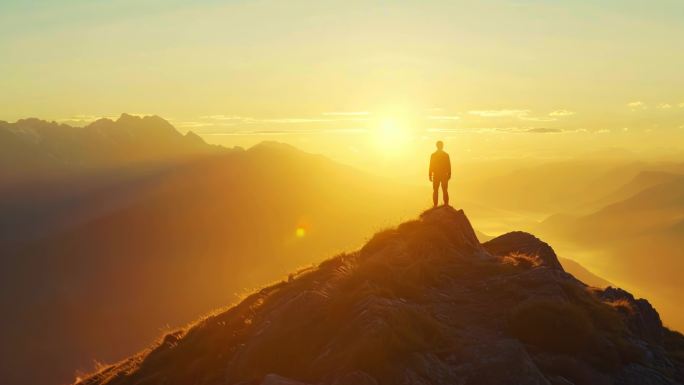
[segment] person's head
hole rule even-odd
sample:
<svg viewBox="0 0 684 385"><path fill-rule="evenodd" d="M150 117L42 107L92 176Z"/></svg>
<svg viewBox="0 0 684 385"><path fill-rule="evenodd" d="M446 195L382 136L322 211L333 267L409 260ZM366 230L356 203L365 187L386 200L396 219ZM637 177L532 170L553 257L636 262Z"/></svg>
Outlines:
<svg viewBox="0 0 684 385"><path fill-rule="evenodd" d="M436 146L438 150L442 150L444 146L443 142L441 140L436 142Z"/></svg>

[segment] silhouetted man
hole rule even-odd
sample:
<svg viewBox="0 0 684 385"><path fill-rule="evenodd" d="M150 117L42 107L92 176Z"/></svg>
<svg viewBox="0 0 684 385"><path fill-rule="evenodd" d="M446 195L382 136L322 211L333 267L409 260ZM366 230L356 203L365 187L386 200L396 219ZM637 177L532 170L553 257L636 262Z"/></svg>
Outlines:
<svg viewBox="0 0 684 385"><path fill-rule="evenodd" d="M433 183L433 201L435 208L438 203L438 195L440 184L443 192L444 205L449 205L448 182L451 176L451 164L449 156L446 152L443 151L443 141L437 141L436 144L437 150L431 155L429 169L429 178Z"/></svg>

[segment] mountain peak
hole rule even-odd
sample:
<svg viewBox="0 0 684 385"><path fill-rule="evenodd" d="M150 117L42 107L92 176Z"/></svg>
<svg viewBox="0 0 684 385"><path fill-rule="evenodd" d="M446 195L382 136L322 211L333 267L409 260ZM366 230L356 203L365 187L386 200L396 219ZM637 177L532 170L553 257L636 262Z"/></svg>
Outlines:
<svg viewBox="0 0 684 385"><path fill-rule="evenodd" d="M201 137L192 131L188 131L184 136L186 140L190 143L193 143L199 145L204 145L207 143Z"/></svg>
<svg viewBox="0 0 684 385"><path fill-rule="evenodd" d="M266 140L258 143L251 147L250 147L248 151L278 151L286 153L298 153L302 151L293 146L287 143L276 141L270 140Z"/></svg>
<svg viewBox="0 0 684 385"><path fill-rule="evenodd" d="M134 127L141 130L153 131L159 134L175 135L179 135L175 128L166 120L156 115L141 116L131 115L123 112L116 121L117 125L121 127Z"/></svg>
<svg viewBox="0 0 684 385"><path fill-rule="evenodd" d="M532 235L520 232L510 233L480 245L464 212L445 206L426 211L418 218L377 234L359 251L342 254L311 268L291 274L287 280L259 290L234 307L203 319L189 328L169 334L146 351L81 381L80 385L157 383L178 384L332 385L353 384L581 384L674 384L683 379L684 369L680 354L684 349L684 337L663 328L649 304L617 289L592 289L561 270L550 247Z"/></svg>
<svg viewBox="0 0 684 385"><path fill-rule="evenodd" d="M126 113L122 113L116 121L116 122L120 122L139 121L143 119L138 116L133 115Z"/></svg>
<svg viewBox="0 0 684 385"><path fill-rule="evenodd" d="M450 206L441 206L425 211L420 215L420 219L427 224L434 224L442 228L446 229L451 239L459 250L474 252L484 252L484 251L468 218L462 210L457 210Z"/></svg>

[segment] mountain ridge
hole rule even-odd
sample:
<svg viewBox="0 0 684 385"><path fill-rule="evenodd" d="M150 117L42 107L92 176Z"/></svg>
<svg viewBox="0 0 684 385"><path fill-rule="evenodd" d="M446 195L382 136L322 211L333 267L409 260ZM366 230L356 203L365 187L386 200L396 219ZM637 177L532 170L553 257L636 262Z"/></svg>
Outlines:
<svg viewBox="0 0 684 385"><path fill-rule="evenodd" d="M158 116L148 116L140 117L124 113L116 120L105 118L99 119L83 127L76 127L53 121L51 122L34 118L20 119L13 123L0 122L0 176L8 180L17 179L21 180L34 178L47 174L81 171L96 168L120 166L136 163L165 161L186 157L218 153L230 150L219 146L209 145L200 137L190 131L182 135L169 122Z"/></svg>
<svg viewBox="0 0 684 385"><path fill-rule="evenodd" d="M313 268L293 273L286 280L261 289L225 311L218 311L189 327L167 335L147 350L75 383L82 385L169 384L365 384L500 384L676 384L684 380L684 337L663 327L657 312L646 300L636 299L624 290L612 288L601 289L588 287L564 271L551 247L529 233L512 232L481 244L463 211L442 207L424 212L419 218L374 235L360 250L328 259Z"/></svg>

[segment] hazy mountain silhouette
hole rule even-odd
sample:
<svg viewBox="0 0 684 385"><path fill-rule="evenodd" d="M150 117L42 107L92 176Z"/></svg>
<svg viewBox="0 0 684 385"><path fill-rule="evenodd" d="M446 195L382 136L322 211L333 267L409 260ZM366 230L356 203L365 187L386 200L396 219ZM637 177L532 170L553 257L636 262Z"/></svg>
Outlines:
<svg viewBox="0 0 684 385"><path fill-rule="evenodd" d="M681 174L661 171L642 171L631 180L614 191L592 203L592 207L599 209L605 206L630 198L647 189L681 178Z"/></svg>
<svg viewBox="0 0 684 385"><path fill-rule="evenodd" d="M14 123L0 121L0 179L5 181L4 186L10 181L30 181L36 178L52 177L96 168L111 167L143 161L160 161L220 151L221 147L208 145L198 136L192 132L182 135L168 122L157 116L138 117L123 113L116 121L104 118L96 121L85 127L76 127L32 118L20 120Z"/></svg>
<svg viewBox="0 0 684 385"><path fill-rule="evenodd" d="M684 176L680 175L658 173L641 175L621 189L624 193L625 199L610 204L593 213L581 216L563 215L554 215L541 224L539 231L555 239L571 241L586 249L602 251L602 264L610 266L611 279L618 279L654 297L659 304L666 320L679 329L684 327L684 320L680 312L681 274L684 269L682 254L684 247Z"/></svg>
<svg viewBox="0 0 684 385"><path fill-rule="evenodd" d="M676 225L684 218L684 175L670 175L662 182L643 189L623 200L612 203L591 214L579 217L575 217L568 215L559 215L553 216L546 220L543 225L556 231L569 232L576 239L595 242L604 242L608 239L612 239L642 235L651 234ZM602 237L596 237L597 231ZM624 189L631 189L630 185Z"/></svg>
<svg viewBox="0 0 684 385"><path fill-rule="evenodd" d="M569 272L578 279L587 285L599 288L605 288L609 286L613 286L613 284L601 277L595 274L587 269L576 261L568 258L558 258L561 263L565 271Z"/></svg>
<svg viewBox="0 0 684 385"><path fill-rule="evenodd" d="M668 162L647 162L630 160L600 159L575 159L562 161L538 162L530 164L523 163L512 166L506 162L496 162L488 167L474 165L463 186L462 194L470 201L484 203L493 208L547 215L561 212L588 214L599 209L608 204L625 199L645 189L666 181L668 176L684 174L684 164ZM505 188L506 194L499 193ZM480 168L485 168L481 173Z"/></svg>
<svg viewBox="0 0 684 385"><path fill-rule="evenodd" d="M664 329L657 313L646 300L636 298L621 289L588 287L563 270L551 247L528 233L512 232L481 244L463 212L441 206L395 228L377 234L358 251L343 254L291 275L288 280L258 290L233 307L216 312L183 329L169 334L141 353L81 380L78 384L288 384L554 384L675 384L684 381L684 335Z"/></svg>
<svg viewBox="0 0 684 385"><path fill-rule="evenodd" d="M155 116L139 117L123 114L116 120L100 119L85 127L76 127L34 119L25 119L12 123L0 122L0 245L13 241L24 241L54 233L125 206L139 197L141 188L178 165L205 157L241 150L237 148L231 149L206 144L200 137L191 132L183 135L165 120Z"/></svg>
<svg viewBox="0 0 684 385"><path fill-rule="evenodd" d="M263 143L248 150L221 151L210 155L163 163L139 163L135 166L43 182L43 191L57 190L58 194L14 195L12 200L26 203L18 206L5 200L3 222L4 243L0 276L0 305L7 310L0 333L2 337L0 371L3 384L56 384L72 380L76 369L90 369L94 359L111 361L128 355L156 336L164 325L183 325L207 310L235 300L242 292L276 278L325 254L361 243L366 234L396 220L420 205L413 190L335 163L323 157L304 153L290 146L276 143ZM41 371L29 370L40 360ZM303 228L304 235L297 238L296 229ZM63 181L75 181L73 185L63 186ZM387 191L392 191L393 199L387 200Z"/></svg>

